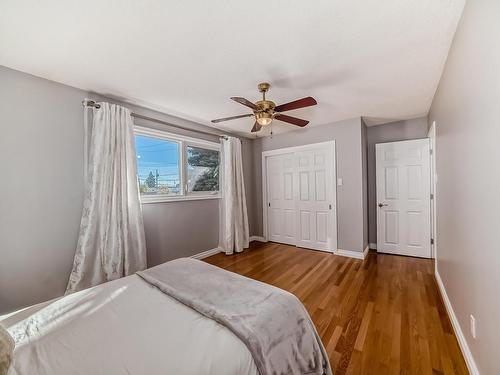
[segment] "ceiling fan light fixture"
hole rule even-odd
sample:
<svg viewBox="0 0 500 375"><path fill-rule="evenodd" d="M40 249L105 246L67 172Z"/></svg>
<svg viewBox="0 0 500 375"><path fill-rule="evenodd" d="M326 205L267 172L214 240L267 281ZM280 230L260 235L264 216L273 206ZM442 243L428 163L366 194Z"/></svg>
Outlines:
<svg viewBox="0 0 500 375"><path fill-rule="evenodd" d="M273 119L271 114L265 112L261 112L256 114L256 120L259 125L264 126L270 125Z"/></svg>

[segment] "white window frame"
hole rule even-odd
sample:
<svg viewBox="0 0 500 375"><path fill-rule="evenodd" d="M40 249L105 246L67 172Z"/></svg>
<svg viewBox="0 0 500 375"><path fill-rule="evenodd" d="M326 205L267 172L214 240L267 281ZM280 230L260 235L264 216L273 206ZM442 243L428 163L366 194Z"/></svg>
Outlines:
<svg viewBox="0 0 500 375"><path fill-rule="evenodd" d="M179 135L156 129L139 126L134 126L134 135L140 135L149 137L158 138L178 143L180 152L179 160L180 170L179 169L181 192L177 195L168 195L164 194L152 195L140 195L141 204L170 202L212 199L220 199L221 195L220 190L221 186L220 175L219 178L219 191L215 192L188 192L187 185L187 148L188 146L219 151L219 156L221 150L220 143Z"/></svg>

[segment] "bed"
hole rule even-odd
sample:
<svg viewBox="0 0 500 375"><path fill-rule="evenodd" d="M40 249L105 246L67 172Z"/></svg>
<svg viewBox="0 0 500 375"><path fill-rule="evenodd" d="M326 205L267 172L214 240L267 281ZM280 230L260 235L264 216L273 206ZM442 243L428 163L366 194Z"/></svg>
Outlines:
<svg viewBox="0 0 500 375"><path fill-rule="evenodd" d="M49 375L86 374L163 374L264 375L266 371L256 356L255 349L243 338L239 332L216 317L209 318L209 314L193 305L192 300L200 301L200 297L193 297L187 302L177 295L168 295L160 283L167 282L166 278L155 285L146 279L155 275L146 271L142 276L137 274L113 281L8 315L0 321L14 339L16 343L8 375L45 374ZM251 287L259 290L258 282L242 277L195 260L182 260L178 263L170 262L152 269L158 275L172 276L179 269L183 287L185 275L192 273L185 267L203 267L195 272L208 268L204 278L209 289L200 293L202 299L214 289L210 282L220 282L216 277L238 278L239 282L250 282ZM314 363L316 370L310 374L331 374L327 358L321 369ZM298 345L291 342L292 357L302 350L302 337ZM315 350L321 359L325 354L321 341ZM229 289L211 294L226 299ZM274 332L267 322L258 321L267 332ZM310 372L298 371L288 364L290 374ZM311 351L305 354L311 363ZM279 314L272 313L279 320ZM319 360L313 357L312 362Z"/></svg>

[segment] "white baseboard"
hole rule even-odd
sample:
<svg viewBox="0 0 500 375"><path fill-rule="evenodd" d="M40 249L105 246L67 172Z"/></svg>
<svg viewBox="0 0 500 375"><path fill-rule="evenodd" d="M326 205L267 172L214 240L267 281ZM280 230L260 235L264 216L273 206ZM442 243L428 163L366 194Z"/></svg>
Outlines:
<svg viewBox="0 0 500 375"><path fill-rule="evenodd" d="M448 315L449 316L462 353L463 354L469 371L471 375L480 375L480 373L475 362L464 335L447 294L444 285L440 276L436 268L435 276L438 286L446 308Z"/></svg>
<svg viewBox="0 0 500 375"><path fill-rule="evenodd" d="M363 253L363 258L366 258L368 254L370 248L369 245L367 245Z"/></svg>
<svg viewBox="0 0 500 375"><path fill-rule="evenodd" d="M260 236L250 236L250 239L249 237L250 242L255 241L263 242L267 242L264 237Z"/></svg>
<svg viewBox="0 0 500 375"><path fill-rule="evenodd" d="M191 258L198 259L203 259L219 253L224 252L222 248L218 247L213 249L212 249L190 256ZM263 238L265 237L257 236L250 236L249 240L251 241L268 242Z"/></svg>
<svg viewBox="0 0 500 375"><path fill-rule="evenodd" d="M369 243L369 248L375 250L377 249L377 244L375 243Z"/></svg>
<svg viewBox="0 0 500 375"><path fill-rule="evenodd" d="M222 248L218 247L217 248L211 249L194 255L190 256L190 258L199 259L203 259L208 257L219 253L222 252Z"/></svg>
<svg viewBox="0 0 500 375"><path fill-rule="evenodd" d="M363 260L365 257L365 252L354 251L350 250L337 249L334 253L335 255L359 259ZM365 251L367 251L366 248Z"/></svg>

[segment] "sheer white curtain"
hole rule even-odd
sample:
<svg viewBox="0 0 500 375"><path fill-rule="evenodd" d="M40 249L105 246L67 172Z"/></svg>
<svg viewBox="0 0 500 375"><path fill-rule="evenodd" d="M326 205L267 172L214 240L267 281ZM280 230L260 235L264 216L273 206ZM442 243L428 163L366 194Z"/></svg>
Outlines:
<svg viewBox="0 0 500 375"><path fill-rule="evenodd" d="M231 254L234 252L240 252L249 247L249 232L246 201L243 173L241 146L241 141L237 138L233 137L229 137L221 141L221 158L222 192L220 207L220 222L219 247L227 254Z"/></svg>
<svg viewBox="0 0 500 375"><path fill-rule="evenodd" d="M94 108L88 153L88 173L78 242L72 270L67 287L66 294L128 275L146 268L146 252L143 222L138 190L136 158L132 118L128 109L117 105L102 102L99 109Z"/></svg>

